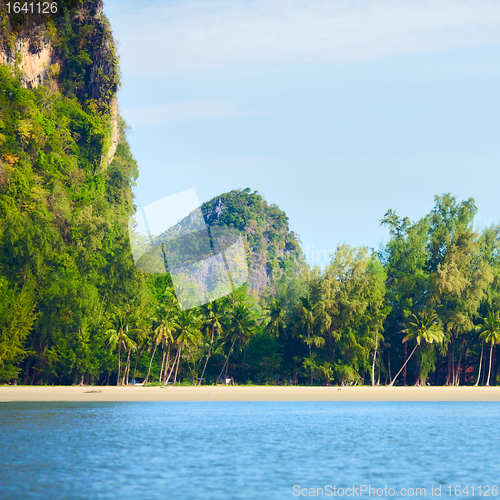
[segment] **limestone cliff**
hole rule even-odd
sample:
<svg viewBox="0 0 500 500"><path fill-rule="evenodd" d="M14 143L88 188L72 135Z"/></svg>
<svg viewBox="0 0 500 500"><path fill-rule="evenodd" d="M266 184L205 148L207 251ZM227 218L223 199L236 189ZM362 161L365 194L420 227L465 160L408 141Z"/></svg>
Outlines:
<svg viewBox="0 0 500 500"><path fill-rule="evenodd" d="M242 235L248 269L248 279L249 289L257 295L267 291L273 284L285 274L289 277L298 274L305 264L298 236L289 229L287 214L273 204L269 204L261 195L248 189L234 190L216 197L202 204L201 211L194 211L156 239L156 244L164 243L170 265L179 256L178 262L191 264L211 256L208 252L209 248L204 246L204 232L195 233L205 225L200 225L201 213L204 221L209 228L212 239L221 237L225 228L229 228L229 243L226 247L233 243L235 234ZM207 283L208 267L201 266L194 271L197 283ZM218 244L212 247L217 254ZM194 238L191 232L195 232Z"/></svg>
<svg viewBox="0 0 500 500"><path fill-rule="evenodd" d="M118 109L116 95L119 83L119 74L118 63L113 37L107 20L102 11L103 7L103 0L59 0L57 14L48 16L33 14L8 14L6 0L0 0L0 62L18 70L22 85L27 88L35 88L44 83L54 91L58 90L67 95L77 97L83 106L94 106L110 116L111 134L103 155L103 165L109 165L115 153L119 140Z"/></svg>
<svg viewBox="0 0 500 500"><path fill-rule="evenodd" d="M287 215L274 204L269 204L261 195L247 188L242 190L235 190L222 194L203 204L201 208L207 223L210 227L223 226L234 228L243 234L249 270L249 283L250 289L260 294L273 284L274 280L279 278L285 273L287 268L300 269L304 264L304 258L301 250L298 236L289 228Z"/></svg>

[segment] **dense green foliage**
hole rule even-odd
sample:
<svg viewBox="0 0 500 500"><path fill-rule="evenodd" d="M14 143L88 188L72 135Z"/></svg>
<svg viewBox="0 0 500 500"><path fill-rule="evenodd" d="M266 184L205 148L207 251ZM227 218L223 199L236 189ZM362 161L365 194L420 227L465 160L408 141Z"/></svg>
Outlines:
<svg viewBox="0 0 500 500"><path fill-rule="evenodd" d="M247 188L240 191L236 190L223 194L202 205L202 211L207 222L210 227L225 227L234 228L245 235L245 245L249 267L251 289L259 290L272 286L273 282L288 270L298 270L304 267L304 260L298 239L294 232L289 230L288 223L288 216L274 204L270 205L257 193Z"/></svg>
<svg viewBox="0 0 500 500"><path fill-rule="evenodd" d="M12 380L21 372L24 382L54 381L68 383L97 376L111 360L106 354L105 323L121 314L125 305L133 312L144 307L147 301L145 278L136 271L131 258L126 231L128 217L133 211L131 184L137 173L137 167L124 140L119 144L113 161L108 168L101 167L104 144L110 129L109 117L89 108L85 111L77 99L51 92L46 86L31 90L23 88L7 66L0 66L0 284L1 292L0 321L1 329L0 380Z"/></svg>
<svg viewBox="0 0 500 500"><path fill-rule="evenodd" d="M46 78L51 76L52 82L64 95L78 98L84 109L88 107L104 112L109 111L113 99L116 95L120 80L118 60L109 22L102 12L103 5L102 0L56 0L58 5L56 14L9 14L4 0L0 0L0 52L4 52L8 59L21 63L23 57L22 50L16 46L16 40L26 46L27 41L28 52L34 60L42 48L50 46L51 61L44 73ZM28 81L29 87L34 83Z"/></svg>
<svg viewBox="0 0 500 500"><path fill-rule="evenodd" d="M241 383L366 384L444 384L453 385L496 384L498 369L495 359L495 345L500 342L499 314L500 228L490 227L479 233L472 228L476 209L473 199L462 202L447 194L436 198L436 205L428 215L414 223L389 210L381 222L390 226L391 240L377 253L369 253L367 249L340 245L325 270L296 266L293 272L276 277L259 295L251 294L246 285L235 294L190 311L189 318L178 311L167 277L158 277L152 284L160 313L151 330L157 332L160 324L169 324L169 336L152 337L159 348L150 360L152 378L193 383L201 376L213 384L226 374ZM239 212L246 209L250 190L221 195L220 200L231 199L235 205L220 212L220 219L246 232L248 221ZM190 337L179 337L181 316L189 324ZM210 222L210 207L221 206L217 197L203 208Z"/></svg>
<svg viewBox="0 0 500 500"><path fill-rule="evenodd" d="M475 205L472 199L460 202L450 195L436 196L434 210L415 223L389 210L380 222L390 228L391 240L378 253L341 244L324 269L306 267L297 235L289 231L287 214L249 189L229 191L202 205L202 212L212 234L224 226L242 233L250 272L248 282L226 297L186 311L179 309L169 274L145 274L135 269L127 231L128 218L134 213L132 186L139 172L125 139L125 124L120 121L120 140L111 163L107 161L112 133L112 104L118 84L117 60L109 26L100 12L100 0L76 1L79 7L47 22L42 31L54 46L59 61L45 84L31 90L22 86L22 75L11 67L0 64L0 382L32 384L129 384L133 378L158 383L218 383L232 377L239 383L374 384L496 384L499 378L495 347L500 341L500 227L485 228L481 233L474 228ZM16 27L2 21L2 43L11 46ZM187 251L174 247L181 258Z"/></svg>

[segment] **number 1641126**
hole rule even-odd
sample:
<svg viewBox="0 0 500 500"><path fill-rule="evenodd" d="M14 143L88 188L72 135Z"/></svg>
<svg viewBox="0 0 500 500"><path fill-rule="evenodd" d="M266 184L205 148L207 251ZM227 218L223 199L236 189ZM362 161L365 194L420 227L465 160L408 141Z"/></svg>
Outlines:
<svg viewBox="0 0 500 500"><path fill-rule="evenodd" d="M494 497L498 496L499 490L497 485L475 485L470 486L466 485L464 486L456 485L455 487L447 486L447 488L449 491L449 496L463 496L468 497L469 495L473 497L475 496L484 497Z"/></svg>
<svg viewBox="0 0 500 500"><path fill-rule="evenodd" d="M56 14L58 10L57 2L15 2L6 3L7 13L19 14L23 13L24 14Z"/></svg>

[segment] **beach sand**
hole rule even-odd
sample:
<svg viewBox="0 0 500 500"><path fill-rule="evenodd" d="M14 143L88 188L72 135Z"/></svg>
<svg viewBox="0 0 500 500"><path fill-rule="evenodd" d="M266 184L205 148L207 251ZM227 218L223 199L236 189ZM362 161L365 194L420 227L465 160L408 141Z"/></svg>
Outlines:
<svg viewBox="0 0 500 500"><path fill-rule="evenodd" d="M106 401L110 402L129 401L500 401L500 387L341 387L246 387L242 386L162 387L147 387L133 386L123 387L105 386L101 387L91 386L55 386L51 387L37 386L0 386L0 402L13 401L65 401L69 402Z"/></svg>

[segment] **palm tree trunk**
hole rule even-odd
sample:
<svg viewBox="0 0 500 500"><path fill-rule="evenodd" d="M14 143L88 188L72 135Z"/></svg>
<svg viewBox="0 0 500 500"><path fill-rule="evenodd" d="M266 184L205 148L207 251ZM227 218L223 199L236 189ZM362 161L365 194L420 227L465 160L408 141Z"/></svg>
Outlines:
<svg viewBox="0 0 500 500"><path fill-rule="evenodd" d="M452 369L452 385L454 385L455 379L455 332L453 332L452 351L452 365L451 363Z"/></svg>
<svg viewBox="0 0 500 500"><path fill-rule="evenodd" d="M389 385L389 387L392 387L395 381L399 375L403 370L415 351L418 346L418 344L416 344L410 355L406 360L403 366L396 375ZM406 346L406 343L405 344Z"/></svg>
<svg viewBox="0 0 500 500"><path fill-rule="evenodd" d="M480 380L481 374L482 361L483 357L483 352L484 342L483 340L481 347L480 363L479 367L478 376L475 386L478 386Z"/></svg>
<svg viewBox="0 0 500 500"><path fill-rule="evenodd" d="M378 329L376 333L375 345L374 354L373 353L372 368L371 379L372 387L375 386L375 365L377 353L378 341Z"/></svg>
<svg viewBox="0 0 500 500"><path fill-rule="evenodd" d="M482 379L485 380L486 380L486 371L487 363L483 363L482 374Z"/></svg>
<svg viewBox="0 0 500 500"><path fill-rule="evenodd" d="M496 345L498 344L494 344L493 349L493 353L492 357L493 361L492 364L492 370L491 385L495 386L496 384L497 386L497 380L495 380L499 377L495 377L495 374L498 373L498 369L495 370L496 366L495 359L496 361Z"/></svg>
<svg viewBox="0 0 500 500"><path fill-rule="evenodd" d="M460 382L460 368L462 360L463 352L461 352L458 362L457 367L457 369L455 373L454 382L453 386L459 386Z"/></svg>
<svg viewBox="0 0 500 500"><path fill-rule="evenodd" d="M448 345L448 361L447 374L445 384L446 386L450 385L452 374L452 360L453 348L452 348L454 341L454 333L453 331L452 341L451 339L452 345Z"/></svg>
<svg viewBox="0 0 500 500"><path fill-rule="evenodd" d="M127 361L126 376L126 383L127 387L129 385L129 381L130 365L130 358L131 350L129 350Z"/></svg>
<svg viewBox="0 0 500 500"><path fill-rule="evenodd" d="M223 373L225 368L226 368L226 373L227 375L227 371L228 361L233 348L237 338L235 338L232 344L229 352L227 357L220 374L218 378L217 379L216 384L218 383Z"/></svg>
<svg viewBox="0 0 500 500"><path fill-rule="evenodd" d="M153 358L155 354L157 347L158 344L155 342L154 350L153 351L150 361L146 378L144 382L144 386L146 386L147 383L149 378L150 372L151 367Z"/></svg>
<svg viewBox="0 0 500 500"><path fill-rule="evenodd" d="M121 385L120 384L121 364L121 343L119 343L118 352L118 369L117 386Z"/></svg>
<svg viewBox="0 0 500 500"><path fill-rule="evenodd" d="M389 382L391 381L392 377L391 371L390 356L390 350L388 350L388 372Z"/></svg>
<svg viewBox="0 0 500 500"><path fill-rule="evenodd" d="M129 384L130 371L131 365L131 355L129 358L127 370L127 379L126 381L128 386Z"/></svg>
<svg viewBox="0 0 500 500"><path fill-rule="evenodd" d="M128 375L130 367L130 361L131 347L128 348L127 357L127 362L125 371L123 379L123 384L121 385L124 385L126 380L126 385L128 385ZM128 334L129 336L129 325L127 322L126 329L126 338L129 339Z"/></svg>
<svg viewBox="0 0 500 500"><path fill-rule="evenodd" d="M130 351L131 350L127 351L127 360L125 363L125 368L123 371L122 385L127 385L126 380L127 382L127 373L128 363L130 359Z"/></svg>
<svg viewBox="0 0 500 500"><path fill-rule="evenodd" d="M192 381L193 385L197 385L195 381L196 377L197 373L198 375L199 368L202 363L203 359L205 356L205 346L204 346L202 355L197 363L195 361L193 357L193 366Z"/></svg>
<svg viewBox="0 0 500 500"><path fill-rule="evenodd" d="M166 354L165 351L163 351L162 362L160 374L159 379L159 381L161 381L163 377L163 373L165 362L165 358Z"/></svg>
<svg viewBox="0 0 500 500"><path fill-rule="evenodd" d="M312 387L313 383L313 371L311 366L310 377L310 384ZM310 359L311 357L312 352L311 347L311 343L308 342L309 356ZM310 337L310 332L308 328L308 340Z"/></svg>
<svg viewBox="0 0 500 500"><path fill-rule="evenodd" d="M464 344L463 368L462 371L462 382L465 386L467 380L466 379L467 359L467 340ZM460 378L459 380L459 385L460 383Z"/></svg>
<svg viewBox="0 0 500 500"><path fill-rule="evenodd" d="M491 344L490 355L489 368L487 382L486 381L486 386L489 386L490 378L491 374L492 362L493 347L494 345L493 343Z"/></svg>
<svg viewBox="0 0 500 500"><path fill-rule="evenodd" d="M463 333L462 336L462 340L461 351L459 359L457 365L457 369L455 373L454 374L454 380L453 385L455 386L459 386L460 384L460 368L465 348L465 333Z"/></svg>
<svg viewBox="0 0 500 500"><path fill-rule="evenodd" d="M127 363L124 372L122 380L122 385L125 385L125 381L127 373L127 368L129 363L130 357L130 352L131 350L129 348L127 355Z"/></svg>
<svg viewBox="0 0 500 500"><path fill-rule="evenodd" d="M211 336L209 351L207 355L203 370L201 375L200 378L198 385L201 386L203 378L211 352L213 343L213 339L214 335L215 325L212 325L212 329Z"/></svg>
<svg viewBox="0 0 500 500"><path fill-rule="evenodd" d="M405 342L404 354L405 358L405 362L403 366L404 370L403 375L403 385L406 386L407 384L407 380L406 382L407 377L407 373L406 366L408 361L407 352L407 343Z"/></svg>
<svg viewBox="0 0 500 500"><path fill-rule="evenodd" d="M176 368L174 377L174 381L173 384L175 385L177 377L178 370L180 362L181 345L179 345L178 351L178 355Z"/></svg>
<svg viewBox="0 0 500 500"><path fill-rule="evenodd" d="M167 356L165 366L164 376L162 381L163 385L165 385L167 381L167 376L169 363L170 351L170 347L168 344L167 351Z"/></svg>
<svg viewBox="0 0 500 500"><path fill-rule="evenodd" d="M142 354L144 347L139 350L137 355L136 358L135 363L134 370L133 374L132 379L135 379L136 372L137 368L138 360Z"/></svg>
<svg viewBox="0 0 500 500"><path fill-rule="evenodd" d="M176 365L177 358L179 355L180 349L180 345L179 347L173 362L172 367L167 378L165 382L165 385L168 384L168 380L169 381L173 371Z"/></svg>

